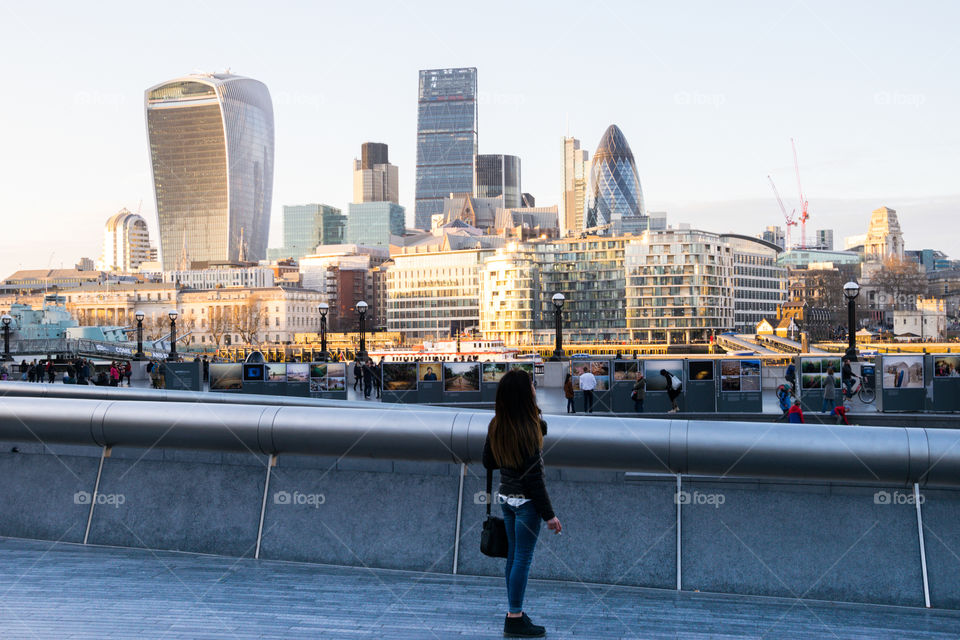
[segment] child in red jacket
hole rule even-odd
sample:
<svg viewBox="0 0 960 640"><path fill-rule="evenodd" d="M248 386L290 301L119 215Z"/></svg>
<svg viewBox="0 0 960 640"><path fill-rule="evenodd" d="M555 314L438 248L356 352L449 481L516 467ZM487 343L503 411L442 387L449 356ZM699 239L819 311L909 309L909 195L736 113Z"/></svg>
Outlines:
<svg viewBox="0 0 960 640"><path fill-rule="evenodd" d="M800 400L796 399L791 407L788 412L788 422L793 423L805 423L804 419L802 409L800 405Z"/></svg>

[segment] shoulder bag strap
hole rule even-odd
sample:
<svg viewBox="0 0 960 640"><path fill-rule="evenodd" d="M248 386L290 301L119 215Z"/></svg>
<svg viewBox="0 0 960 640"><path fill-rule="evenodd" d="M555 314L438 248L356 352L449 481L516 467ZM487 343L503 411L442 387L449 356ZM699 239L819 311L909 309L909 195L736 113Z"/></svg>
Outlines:
<svg viewBox="0 0 960 640"><path fill-rule="evenodd" d="M492 479L493 473L492 469L486 469L486 491L487 495L486 506L486 515L489 516L491 515L492 489Z"/></svg>

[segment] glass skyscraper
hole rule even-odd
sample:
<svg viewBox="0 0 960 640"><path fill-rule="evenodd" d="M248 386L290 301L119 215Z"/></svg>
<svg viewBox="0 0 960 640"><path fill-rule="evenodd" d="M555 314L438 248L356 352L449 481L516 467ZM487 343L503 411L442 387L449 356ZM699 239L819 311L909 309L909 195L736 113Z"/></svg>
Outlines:
<svg viewBox="0 0 960 640"><path fill-rule="evenodd" d="M403 236L405 229L405 209L396 203L388 202L363 202L348 204L348 210L346 236L346 243L370 246L378 245L390 246L390 236Z"/></svg>
<svg viewBox="0 0 960 640"><path fill-rule="evenodd" d="M646 216L642 193L633 154L621 130L615 125L610 125L602 137L593 159L590 180L590 203L585 222L585 228L599 227L610 224L614 226L614 233L625 231L645 231L646 223L640 224Z"/></svg>
<svg viewBox="0 0 960 640"><path fill-rule="evenodd" d="M195 74L159 84L145 91L145 112L158 216L163 269L172 270L188 261L219 262L265 259L268 238L274 167L274 129L272 103L267 87L259 81L229 74Z"/></svg>
<svg viewBox="0 0 960 640"><path fill-rule="evenodd" d="M477 152L477 68L420 70L419 86L415 207L415 228L430 230L431 215L443 213L443 199L452 193L471 194L475 192Z"/></svg>
<svg viewBox="0 0 960 640"><path fill-rule="evenodd" d="M516 208L522 206L521 174L521 167L520 158L512 155L490 154L478 155L477 164L477 197L491 197L504 196L504 208Z"/></svg>

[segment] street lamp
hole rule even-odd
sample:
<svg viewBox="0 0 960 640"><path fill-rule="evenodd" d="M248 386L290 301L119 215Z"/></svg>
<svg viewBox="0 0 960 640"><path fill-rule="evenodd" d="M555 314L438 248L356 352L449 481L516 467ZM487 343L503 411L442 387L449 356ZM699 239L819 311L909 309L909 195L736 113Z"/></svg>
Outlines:
<svg viewBox="0 0 960 640"><path fill-rule="evenodd" d="M143 351L143 322L145 315L143 311L138 310L135 314L135 318L137 322L137 351L135 355L135 360L143 360L145 357Z"/></svg>
<svg viewBox="0 0 960 640"><path fill-rule="evenodd" d="M851 362L857 361L856 340L856 300L860 291L860 287L856 282L850 281L844 285L843 292L848 302L848 346L845 355Z"/></svg>
<svg viewBox="0 0 960 640"><path fill-rule="evenodd" d="M565 300L564 294L558 292L553 295L552 302L554 306L556 335L555 350L551 359L555 361L561 361L564 355L562 347L562 310Z"/></svg>
<svg viewBox="0 0 960 640"><path fill-rule="evenodd" d="M327 316L329 309L329 304L325 302L318 303L318 311L321 317L320 326L321 350L321 355L320 359L323 363L327 361Z"/></svg>
<svg viewBox="0 0 960 640"><path fill-rule="evenodd" d="M356 305L356 308L359 314L359 350L358 357L362 359L367 357L365 345L365 315L369 305L364 301L360 300Z"/></svg>
<svg viewBox="0 0 960 640"><path fill-rule="evenodd" d="M9 347L10 325L12 321L12 317L8 314L4 314L0 319L2 323L4 347L4 351L1 360L7 361L12 360L12 356L10 354Z"/></svg>
<svg viewBox="0 0 960 640"><path fill-rule="evenodd" d="M177 334L176 333L176 320L178 316L178 311L175 309L169 311L168 316L170 320L170 332L171 348L168 357L168 361L174 362L178 359L178 355L176 349Z"/></svg>

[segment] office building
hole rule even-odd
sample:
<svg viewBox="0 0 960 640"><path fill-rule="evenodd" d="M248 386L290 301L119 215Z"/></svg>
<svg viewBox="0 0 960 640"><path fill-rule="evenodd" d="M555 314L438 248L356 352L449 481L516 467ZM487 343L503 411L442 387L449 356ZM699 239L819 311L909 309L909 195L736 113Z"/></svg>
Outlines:
<svg viewBox="0 0 960 640"><path fill-rule="evenodd" d="M522 206L521 176L521 165L519 157L510 155L500 155L484 154L477 157L477 181L476 196L484 198L503 196L504 207L513 208Z"/></svg>
<svg viewBox="0 0 960 640"><path fill-rule="evenodd" d="M336 245L345 242L347 219L340 209L324 204L286 205L283 208L283 231L284 247L272 248L268 250L268 259L275 260L290 258L297 259L313 253L318 245Z"/></svg>
<svg viewBox="0 0 960 640"><path fill-rule="evenodd" d="M819 229L815 231L815 247L821 250L830 251L834 250L834 233L832 229Z"/></svg>
<svg viewBox="0 0 960 640"><path fill-rule="evenodd" d="M783 249L787 249L786 245L785 234L782 228L778 226L767 226L762 233L758 237L767 242L775 245Z"/></svg>
<svg viewBox="0 0 960 640"><path fill-rule="evenodd" d="M373 328L377 319L383 312L376 298L378 281L372 275L389 257L388 247L374 247L345 244L318 248L318 253L303 258L300 262L300 272L303 287L320 293L323 300L329 305L328 328L332 331L357 331L356 303L362 300L368 303L368 327Z"/></svg>
<svg viewBox="0 0 960 640"><path fill-rule="evenodd" d="M580 148L580 141L571 137L564 137L564 155L563 176L564 180L563 209L560 224L561 235L566 236L572 233L579 233L584 227L584 214L587 197L589 151Z"/></svg>
<svg viewBox="0 0 960 640"><path fill-rule="evenodd" d="M521 196L521 206L524 207L531 208L536 207L536 200L534 196L530 193L524 192Z"/></svg>
<svg viewBox="0 0 960 640"><path fill-rule="evenodd" d="M391 238L403 237L405 230L405 209L400 205L390 202L349 203L348 208L346 242L350 244L373 246L377 245L388 247L391 243Z"/></svg>
<svg viewBox="0 0 960 640"><path fill-rule="evenodd" d="M145 91L145 109L160 236L160 247L164 269L171 270L192 261L210 262L234 262L265 259L269 230L274 164L274 129L272 103L267 87L259 81L230 74L195 74L155 85Z"/></svg>
<svg viewBox="0 0 960 640"><path fill-rule="evenodd" d="M362 145L361 158L354 160L353 185L353 202L386 202L399 203L399 194L398 167L389 163L387 144L366 142Z"/></svg>
<svg viewBox="0 0 960 640"><path fill-rule="evenodd" d="M586 214L585 229L595 229L613 234L642 231L648 226L640 183L633 154L621 130L615 125L610 125L603 135L592 160L590 178L590 196L589 207Z"/></svg>
<svg viewBox="0 0 960 640"><path fill-rule="evenodd" d="M472 68L420 70L419 77L416 183L415 188L415 228L430 230L432 216L443 212L443 199L453 193L475 194L477 146L477 70Z"/></svg>
<svg viewBox="0 0 960 640"><path fill-rule="evenodd" d="M752 333L757 325L762 320L775 317L778 307L787 299L787 268L778 264L777 258L783 249L775 244L762 239L734 234L723 234L720 239L732 250L733 266L732 280L734 311L734 330L740 333Z"/></svg>
<svg viewBox="0 0 960 640"><path fill-rule="evenodd" d="M119 213L112 216L106 222L104 233L103 251L99 263L95 266L98 270L115 272L130 273L136 271L142 263L147 262L150 258L150 245L147 224L144 218L123 208Z"/></svg>

